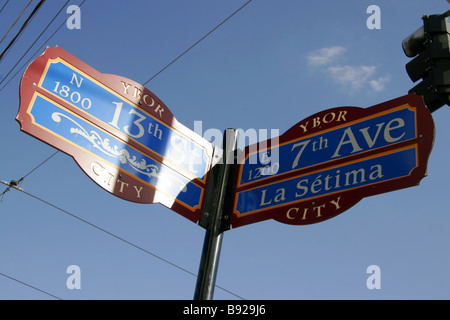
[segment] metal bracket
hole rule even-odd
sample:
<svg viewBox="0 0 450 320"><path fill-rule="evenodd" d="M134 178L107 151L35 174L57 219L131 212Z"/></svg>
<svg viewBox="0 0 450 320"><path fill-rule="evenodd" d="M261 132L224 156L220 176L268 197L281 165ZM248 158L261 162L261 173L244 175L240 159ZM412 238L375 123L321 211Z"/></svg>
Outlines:
<svg viewBox="0 0 450 320"><path fill-rule="evenodd" d="M219 219L219 233L230 229L230 225L232 204L235 186L236 172L237 167L236 160L236 147L237 136L231 136L231 133L228 133L224 139L224 144L230 144L223 149L216 147L213 154L214 161L211 169L208 184L206 191L205 203L199 223L199 225L208 230L212 230L215 219ZM236 134L234 130L232 134Z"/></svg>
<svg viewBox="0 0 450 320"><path fill-rule="evenodd" d="M1 181L1 183L7 185L8 187L1 193L1 197L0 202L3 201L3 198L6 193L6 192L10 191L11 188L13 188L20 191L23 191L23 189L19 187L18 186L23 179L23 177L17 181L15 180L11 180L9 183L5 181Z"/></svg>

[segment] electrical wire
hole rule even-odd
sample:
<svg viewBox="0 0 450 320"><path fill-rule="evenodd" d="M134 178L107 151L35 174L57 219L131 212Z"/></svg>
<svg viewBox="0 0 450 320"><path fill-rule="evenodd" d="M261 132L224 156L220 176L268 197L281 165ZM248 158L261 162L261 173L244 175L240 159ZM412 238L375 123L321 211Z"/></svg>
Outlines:
<svg viewBox="0 0 450 320"><path fill-rule="evenodd" d="M0 10L0 14L6 6L8 4L9 0L7 0Z"/></svg>
<svg viewBox="0 0 450 320"><path fill-rule="evenodd" d="M0 62L2 61L4 57L14 44L28 25L29 23L35 15L39 10L42 5L45 1L46 0L41 0L36 6L26 20L16 35L10 42L0 55Z"/></svg>
<svg viewBox="0 0 450 320"><path fill-rule="evenodd" d="M1 276L8 278L21 284L29 287L33 289L43 293L52 297L59 300L63 300L62 299L48 292L38 288L29 284L19 280L15 278L10 276L3 273L0 273Z"/></svg>
<svg viewBox="0 0 450 320"><path fill-rule="evenodd" d="M145 85L169 67L193 48L203 40L211 34L237 13L250 3L253 0L249 0L242 6L225 19L196 42L187 49L168 64L153 76L143 83L143 85Z"/></svg>
<svg viewBox="0 0 450 320"><path fill-rule="evenodd" d="M5 38L21 17L28 7L31 4L32 0L30 0L26 6L19 15L11 26L7 31L3 37L0 41L0 45L2 43ZM3 10L4 6L2 9ZM6 7L6 4L5 5Z"/></svg>
<svg viewBox="0 0 450 320"><path fill-rule="evenodd" d="M44 41L44 42L22 66L22 67L17 70L17 71L7 82L0 90L1 91L11 82L24 67L28 65L33 58L33 57L37 55L42 48L61 28L66 22L66 20L64 20L62 24L54 31L51 36ZM85 2L87 0L83 0L79 6L81 9L81 7ZM3 82L5 79L2 80L2 81Z"/></svg>
<svg viewBox="0 0 450 320"><path fill-rule="evenodd" d="M17 66L22 60L29 51L35 44L40 38L61 12L63 10L70 0L67 0L66 2L57 13L53 18L47 25L35 40L28 48L25 52L21 57L0 82L0 85L6 80L11 73Z"/></svg>
<svg viewBox="0 0 450 320"><path fill-rule="evenodd" d="M41 198L23 190L15 189L23 193L60 211L80 221L89 225L94 228L107 234L135 248L156 258L178 269L195 277L198 276L194 273L174 263L135 244L113 233L90 222L82 218L78 217L78 216L51 203ZM246 300L244 298L216 284L216 287L242 300Z"/></svg>
<svg viewBox="0 0 450 320"><path fill-rule="evenodd" d="M4 195L11 190L11 187L19 187L20 184L24 179L26 177L36 170L41 166L44 164L59 152L59 150L58 150L49 157L35 167L25 175L18 180L16 181L12 180L9 184L2 181L2 183L8 185L8 187L0 194L1 198L0 197L0 202L3 202Z"/></svg>
<svg viewBox="0 0 450 320"><path fill-rule="evenodd" d="M21 178L22 180L39 168L41 166L51 159L54 156L58 153L59 153L59 150L55 152L50 156L38 165L35 167L25 175Z"/></svg>

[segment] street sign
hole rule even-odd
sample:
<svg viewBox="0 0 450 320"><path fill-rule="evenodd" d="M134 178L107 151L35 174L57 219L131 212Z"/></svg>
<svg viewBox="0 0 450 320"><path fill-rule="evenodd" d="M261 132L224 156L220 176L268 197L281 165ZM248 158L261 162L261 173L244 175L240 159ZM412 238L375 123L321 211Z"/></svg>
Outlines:
<svg viewBox="0 0 450 320"><path fill-rule="evenodd" d="M316 223L332 218L348 209L365 197L417 185L426 174L427 161L434 141L434 124L430 113L425 106L421 97L411 94L366 109L355 107L343 107L326 110L309 117L295 125L279 137L279 144L270 145L270 140L258 145L248 146L241 154L236 182L236 192L231 221L233 227L270 219L288 224L301 225ZM260 145L267 146L258 150Z"/></svg>
<svg viewBox="0 0 450 320"><path fill-rule="evenodd" d="M43 55L33 61L23 75L20 87L20 106L17 118L23 131L49 144L73 157L84 172L101 187L114 195L127 200L142 203L160 203L195 222L200 220L211 163L213 149L210 143L177 121L165 104L151 92L138 83L121 76L101 73L59 47L46 49Z"/></svg>

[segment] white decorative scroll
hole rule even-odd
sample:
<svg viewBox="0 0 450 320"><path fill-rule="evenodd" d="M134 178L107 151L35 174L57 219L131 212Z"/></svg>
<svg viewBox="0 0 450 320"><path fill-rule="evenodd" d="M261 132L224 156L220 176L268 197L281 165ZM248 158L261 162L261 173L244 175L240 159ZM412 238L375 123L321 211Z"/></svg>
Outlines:
<svg viewBox="0 0 450 320"><path fill-rule="evenodd" d="M55 122L59 123L62 121L62 117L67 119L77 126L70 128L70 132L81 136L91 142L92 146L110 157L118 158L122 164L128 163L132 168L138 172L148 176L148 177L163 178L161 172L157 172L161 169L156 165L147 163L146 159L142 158L139 160L136 156L132 156L127 149L121 149L116 145L112 146L109 139L107 138L102 139L100 135L93 129L89 132L74 120L65 114L57 112L53 112L51 117ZM185 183L178 179L170 175L166 174L165 177L176 180L179 184L179 190L186 193L187 189ZM170 184L168 180L164 183Z"/></svg>

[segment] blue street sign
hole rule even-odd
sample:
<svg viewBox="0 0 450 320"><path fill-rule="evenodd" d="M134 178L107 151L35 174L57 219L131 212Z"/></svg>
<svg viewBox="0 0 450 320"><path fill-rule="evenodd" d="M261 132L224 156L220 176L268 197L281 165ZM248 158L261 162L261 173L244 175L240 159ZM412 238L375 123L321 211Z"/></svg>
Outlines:
<svg viewBox="0 0 450 320"><path fill-rule="evenodd" d="M80 149L80 152L88 152L116 168L126 172L138 179L152 186L168 196L182 203L193 211L200 207L203 195L202 188L193 183L188 179L168 167L163 165L108 133L84 120L80 117L55 104L45 97L36 92L35 98L30 107L29 114L34 118L35 124L47 130L60 138L64 139ZM94 173L99 171L94 162L92 169Z"/></svg>
<svg viewBox="0 0 450 320"><path fill-rule="evenodd" d="M188 137L176 131L153 115L135 106L125 99L96 80L72 66L68 65L65 61L59 59L55 61L50 61L39 85L43 89L72 105L82 112L86 113L102 122L115 135L121 134L128 141L133 140L151 153L155 153L165 160L165 164L170 163L189 178L196 178L204 182L210 165L207 150L202 146L196 143ZM152 98L149 96L144 99L151 104ZM164 112L163 106L156 112Z"/></svg>
<svg viewBox="0 0 450 320"><path fill-rule="evenodd" d="M274 176L297 171L354 155L396 144L415 138L416 132L415 111L405 105L393 110L385 111L359 120L337 126L312 135L308 135L283 143L268 150L264 149L247 155L240 174L239 186L241 186L270 178ZM280 161L270 161L277 157Z"/></svg>
<svg viewBox="0 0 450 320"><path fill-rule="evenodd" d="M412 170L416 168L418 162L417 147L409 147L404 150L379 156L372 157L352 163L291 178L278 182L247 190L238 193L237 196L235 212L242 216L256 213L268 208L274 208L281 206L299 202L306 199L310 200L376 184L391 180L409 176Z"/></svg>
<svg viewBox="0 0 450 320"><path fill-rule="evenodd" d="M343 212L365 197L417 185L425 175L427 161L434 141L434 126L430 112L425 106L421 98L415 95L408 95L366 109L354 107L343 107L326 110L312 116L296 124L278 138L279 142L273 140L246 147L239 157L238 172L231 224L235 227L272 218L280 222L297 225L315 223L331 218Z"/></svg>
<svg viewBox="0 0 450 320"><path fill-rule="evenodd" d="M84 172L93 180L107 191L126 200L144 203L160 203L195 222L199 220L203 208L213 151L212 144L178 122L164 103L147 89L132 80L116 75L102 74L59 47L46 49L43 55L33 61L23 75L20 89L21 103L17 119L21 124L22 130L72 156Z"/></svg>

